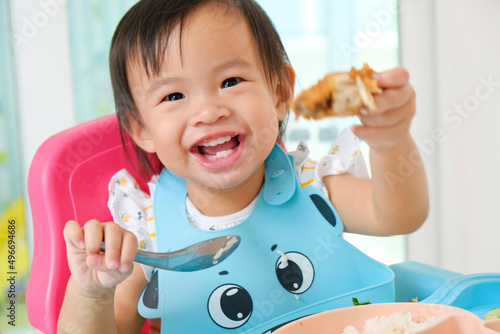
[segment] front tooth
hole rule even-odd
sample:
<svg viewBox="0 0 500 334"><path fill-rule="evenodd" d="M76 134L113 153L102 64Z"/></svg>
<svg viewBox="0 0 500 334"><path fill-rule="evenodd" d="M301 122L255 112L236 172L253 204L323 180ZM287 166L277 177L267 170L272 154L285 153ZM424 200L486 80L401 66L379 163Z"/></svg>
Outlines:
<svg viewBox="0 0 500 334"><path fill-rule="evenodd" d="M211 141L204 142L203 145L204 146L206 147L213 146L217 145L217 140L209 140Z"/></svg>
<svg viewBox="0 0 500 334"><path fill-rule="evenodd" d="M224 151L218 152L217 152L216 156L219 157L226 157L230 155L233 151L232 149L229 149Z"/></svg>
<svg viewBox="0 0 500 334"><path fill-rule="evenodd" d="M226 136L224 137L218 138L217 142L219 143L217 144L222 144L229 141L231 138L230 136Z"/></svg>
<svg viewBox="0 0 500 334"><path fill-rule="evenodd" d="M231 139L231 136L227 135L229 136L222 137L215 139L209 140L211 141L205 142L204 141L203 146L207 147L211 146L215 146L227 142Z"/></svg>

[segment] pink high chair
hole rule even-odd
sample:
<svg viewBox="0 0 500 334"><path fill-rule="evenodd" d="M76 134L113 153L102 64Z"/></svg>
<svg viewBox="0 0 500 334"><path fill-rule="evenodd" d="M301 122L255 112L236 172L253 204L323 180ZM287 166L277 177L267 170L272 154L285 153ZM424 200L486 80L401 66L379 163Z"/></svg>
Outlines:
<svg viewBox="0 0 500 334"><path fill-rule="evenodd" d="M88 220L112 221L112 217L107 206L108 186L111 176L122 168L126 168L136 179L142 189L147 191L146 181L138 175L134 151L130 151L130 159L124 152L119 133L116 115L110 115L87 122L64 131L53 136L44 142L37 151L31 165L28 178L28 190L33 222L34 244L33 258L26 298L27 311L30 323L45 334L56 333L58 318L70 273L67 262L65 242L63 236L64 225L69 220L75 220L83 225ZM148 322L141 332L148 333Z"/></svg>

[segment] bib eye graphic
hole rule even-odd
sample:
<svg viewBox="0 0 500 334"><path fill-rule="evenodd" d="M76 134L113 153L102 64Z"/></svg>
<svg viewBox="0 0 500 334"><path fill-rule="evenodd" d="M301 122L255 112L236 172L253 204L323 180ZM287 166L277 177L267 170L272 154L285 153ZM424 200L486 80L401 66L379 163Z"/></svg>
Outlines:
<svg viewBox="0 0 500 334"><path fill-rule="evenodd" d="M245 289L240 286L233 284L226 284L215 289L209 297L208 308L209 313L213 321L223 328L233 329L242 326L250 317L253 307L251 296Z"/></svg>
<svg viewBox="0 0 500 334"><path fill-rule="evenodd" d="M281 285L288 291L294 294L300 294L306 291L312 284L314 277L314 269L312 264L308 258L301 254L296 252L289 252L282 255L277 261L275 269L277 277Z"/></svg>

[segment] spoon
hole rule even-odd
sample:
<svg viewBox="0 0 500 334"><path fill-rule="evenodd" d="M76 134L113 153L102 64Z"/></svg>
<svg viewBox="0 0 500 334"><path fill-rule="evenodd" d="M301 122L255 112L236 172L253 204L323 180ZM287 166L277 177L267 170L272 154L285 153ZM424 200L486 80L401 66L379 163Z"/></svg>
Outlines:
<svg viewBox="0 0 500 334"><path fill-rule="evenodd" d="M160 253L138 250L134 259L134 261L161 269L173 271L178 271L185 272L203 270L211 267L225 260L238 246L241 240L240 236L232 235L227 235L202 241L194 244L182 249L171 252ZM104 241L101 246L101 251L105 251Z"/></svg>

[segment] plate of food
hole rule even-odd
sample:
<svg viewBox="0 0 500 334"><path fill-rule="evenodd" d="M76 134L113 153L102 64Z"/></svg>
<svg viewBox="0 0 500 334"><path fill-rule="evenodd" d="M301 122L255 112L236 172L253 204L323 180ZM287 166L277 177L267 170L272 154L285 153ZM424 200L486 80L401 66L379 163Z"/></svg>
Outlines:
<svg viewBox="0 0 500 334"><path fill-rule="evenodd" d="M274 334L297 334L301 333L330 334L410 334L414 333L423 334L500 334L500 320L483 320L472 313L463 309L446 305L412 302L402 302L400 303L392 303L372 304L355 306L328 311L302 318L288 324L277 330Z"/></svg>

